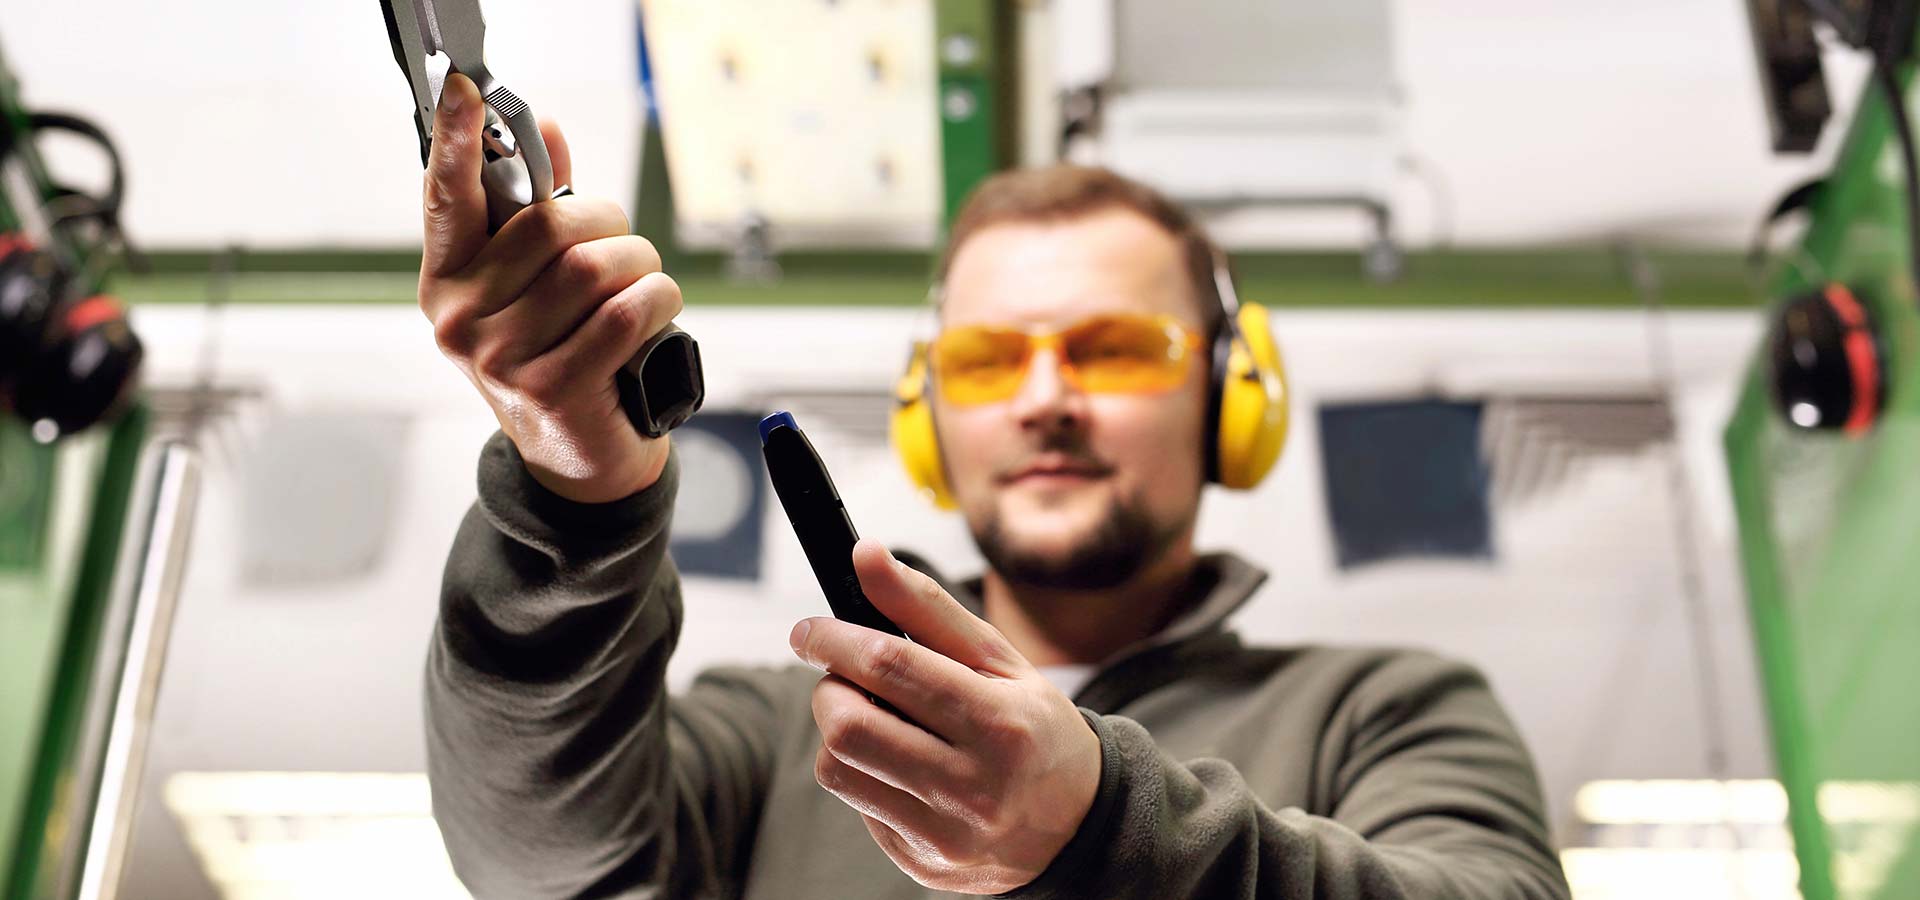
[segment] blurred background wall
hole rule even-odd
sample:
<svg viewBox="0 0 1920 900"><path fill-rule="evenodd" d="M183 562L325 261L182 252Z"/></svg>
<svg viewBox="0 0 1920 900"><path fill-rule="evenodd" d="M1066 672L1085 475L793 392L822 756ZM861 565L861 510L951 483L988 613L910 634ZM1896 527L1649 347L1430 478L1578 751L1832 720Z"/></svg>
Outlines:
<svg viewBox="0 0 1920 900"><path fill-rule="evenodd" d="M1391 2L1389 53L1404 110L1405 144L1447 184L1454 205L1451 236L1462 244L1535 244L1629 233L1733 246L1783 186L1818 169L1822 160L1772 156L1743 10L1737 3L1631 0L1602 4L1475 0L1427 4ZM418 240L417 172L404 83L392 61L379 19L329 5L266 6L223 0L171 6L116 0L64 4L6 0L7 51L36 105L82 109L106 123L136 168L127 213L128 230L153 246L396 247ZM643 100L637 91L635 5L621 0L580 0L560 10L539 4L498 0L487 5L489 58L571 136L580 189L621 198L633 196ZM1034 91L1045 93L1061 57L1077 60L1093 37L1052 32L1053 20L1086 3L1016 3L1031 22ZM930 28L929 4L912 0L790 1L795 9L841 6L852 21L919 17ZM1417 245L1435 238L1430 192L1411 175L1398 185L1407 239ZM1865 69L1858 60L1834 54L1836 119L1843 121ZM727 2L702 13L752 36L755 23ZM725 129L737 110L669 110L707 127ZM1266 50L1280 60L1325 43L1317 33ZM1206 60L1206 47L1166 46L1169 59ZM924 73L931 48L904 47L901 57L918 56ZM806 54L806 42L791 40L774 53ZM663 17L696 4L660 2ZM1033 158L1051 149L1043 138L1023 152ZM845 37L819 32L819 43L849 43Z"/></svg>
<svg viewBox="0 0 1920 900"><path fill-rule="evenodd" d="M1686 886L1674 896L1788 896L1793 880L1756 681L1721 435L1762 327L1757 297L1736 254L1773 198L1829 161L1838 129L1812 157L1772 155L1743 8L1733 2L1628 0L1606 4L1400 0L1326 14L1368 62L1304 30L1247 51L1359 79L1367 98L1320 108L1285 97L1259 109L1332 121L1363 107L1388 151L1379 181L1405 265L1399 279L1370 282L1358 250L1373 238L1363 215L1224 202L1212 222L1241 258L1244 298L1272 304L1296 393L1289 455L1258 491L1207 497L1201 541L1257 560L1273 577L1237 624L1253 640L1422 644L1481 664L1529 739L1545 779L1553 827L1584 897L1642 896L1648 885ZM148 384L163 398L216 387L224 410L205 437L210 466L160 708L130 871L142 897L238 897L295 884L392 896L453 896L423 805L419 676L446 547L473 494L473 462L494 423L470 387L438 353L412 297L418 238L419 161L402 83L371 5L0 1L0 40L35 106L83 110L109 127L130 164L126 228L154 256L155 272L121 281L149 348ZM933 5L911 1L643 4L659 132L641 85L639 10L624 0L548 4L487 0L489 57L497 73L570 135L578 191L620 199L643 232L660 222L678 236L667 249L707 359L710 417L794 408L826 454L861 530L968 572L979 562L959 522L916 502L884 442L888 394L909 340L931 326L919 303L942 204ZM1470 408L1469 453L1485 462L1488 534L1474 554L1351 559L1331 523L1328 416L1386 403ZM783 518L733 492L760 547L750 578L691 573L675 683L722 659L786 663L786 629L823 607ZM1050 159L1072 107L1061 99L1090 68L1141 78L1090 25L1114 10L1063 0L1008 5L1022 22L1022 161ZM778 274L738 272L741 210L771 215ZM1151 96L1130 109L1140 146L1073 145L1074 155L1157 166ZM1864 71L1859 61L1834 53L1828 75L1844 122ZM662 208L647 154L664 154L679 205ZM856 76L787 77L820 59L843 59ZM83 177L98 160L50 140L57 158ZM1168 40L1165 58L1205 60L1210 46ZM715 485L736 484L720 448L706 458ZM1705 798L1657 781L1720 781ZM383 861L363 876L341 870L354 857ZM1658 285L1633 279L1643 252ZM1689 590L1705 626L1689 631ZM344 773L335 782L272 773Z"/></svg>

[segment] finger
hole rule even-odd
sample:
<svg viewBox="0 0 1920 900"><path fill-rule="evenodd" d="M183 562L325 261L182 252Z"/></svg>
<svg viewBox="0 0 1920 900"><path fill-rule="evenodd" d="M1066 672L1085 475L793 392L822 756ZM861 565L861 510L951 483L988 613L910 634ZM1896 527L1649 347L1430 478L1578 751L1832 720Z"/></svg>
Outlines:
<svg viewBox="0 0 1920 900"><path fill-rule="evenodd" d="M956 661L983 672L1010 677L1024 673L1030 667L999 631L960 605L930 577L897 561L878 541L868 538L856 543L852 559L863 590L868 599L914 641Z"/></svg>
<svg viewBox="0 0 1920 900"><path fill-rule="evenodd" d="M564 378L567 391L611 390L613 375L633 357L647 341L663 329L682 308L680 289L670 276L654 271L601 303L587 318L554 348L530 361L528 366L551 367Z"/></svg>
<svg viewBox="0 0 1920 900"><path fill-rule="evenodd" d="M537 277L574 245L632 233L624 213L616 203L576 197L567 197L531 205L512 216L468 265L474 277L488 288L485 296L478 298L474 315L485 316L504 308L522 295Z"/></svg>
<svg viewBox="0 0 1920 900"><path fill-rule="evenodd" d="M445 81L435 115L423 192L424 231L422 273L428 276L443 276L463 268L487 243L487 205L481 178L483 154L479 141L485 111L474 84L464 76L454 72Z"/></svg>
<svg viewBox="0 0 1920 900"><path fill-rule="evenodd" d="M972 767L971 761L947 742L878 708L857 685L831 673L816 683L811 700L812 713L822 735L822 745L841 761L938 809L953 809L958 785Z"/></svg>
<svg viewBox="0 0 1920 900"><path fill-rule="evenodd" d="M920 862L914 842L909 841L883 822L864 814L860 814L862 820L876 844L903 872L907 872L909 867Z"/></svg>
<svg viewBox="0 0 1920 900"><path fill-rule="evenodd" d="M565 137L558 123L550 119L540 119L539 126L553 168L553 182L555 187L571 186L572 180L570 151Z"/></svg>
<svg viewBox="0 0 1920 900"><path fill-rule="evenodd" d="M912 795L884 783L841 761L823 747L816 756L815 777L821 786L852 809L883 824L917 850L945 855L942 848L957 846L962 824L944 818Z"/></svg>
<svg viewBox="0 0 1920 900"><path fill-rule="evenodd" d="M637 235L621 235L573 245L543 271L517 300L483 320L481 326L487 333L496 334L511 347L508 353L512 359L526 359L548 351L576 329L606 299L659 269L659 257L650 242Z"/></svg>
<svg viewBox="0 0 1920 900"><path fill-rule="evenodd" d="M789 637L793 650L803 662L852 682L890 703L915 722L951 741L966 741L972 737L969 713L996 703L992 683L968 667L930 649L895 636L828 617L812 617L796 625Z"/></svg>

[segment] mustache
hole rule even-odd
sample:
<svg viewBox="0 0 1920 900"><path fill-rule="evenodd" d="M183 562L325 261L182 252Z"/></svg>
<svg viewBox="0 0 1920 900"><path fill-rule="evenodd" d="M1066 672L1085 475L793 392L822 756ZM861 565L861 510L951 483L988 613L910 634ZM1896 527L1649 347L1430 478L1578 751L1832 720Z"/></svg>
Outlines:
<svg viewBox="0 0 1920 900"><path fill-rule="evenodd" d="M1104 475L1113 471L1113 466L1092 450L1081 435L1059 432L1044 436L1035 448L995 468L995 479L1004 481L1032 466L1044 456L1052 461L1062 461L1073 467L1087 469Z"/></svg>

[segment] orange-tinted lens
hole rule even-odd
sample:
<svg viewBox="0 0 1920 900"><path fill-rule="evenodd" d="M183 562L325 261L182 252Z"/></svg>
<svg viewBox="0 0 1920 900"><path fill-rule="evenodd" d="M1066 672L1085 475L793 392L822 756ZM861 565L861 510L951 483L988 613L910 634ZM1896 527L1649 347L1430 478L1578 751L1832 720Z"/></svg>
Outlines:
<svg viewBox="0 0 1920 900"><path fill-rule="evenodd" d="M1063 332L1061 342L1072 373L1083 390L1101 393L1137 393L1169 390L1183 382L1188 370L1188 352L1197 342L1174 320L1162 317L1138 316L1103 316L1089 319Z"/></svg>
<svg viewBox="0 0 1920 900"><path fill-rule="evenodd" d="M1032 344L1030 336L1021 331L983 326L964 326L945 330L931 344L931 359L935 382L945 400L958 404L978 404L1005 400L1017 393L1024 378Z"/></svg>

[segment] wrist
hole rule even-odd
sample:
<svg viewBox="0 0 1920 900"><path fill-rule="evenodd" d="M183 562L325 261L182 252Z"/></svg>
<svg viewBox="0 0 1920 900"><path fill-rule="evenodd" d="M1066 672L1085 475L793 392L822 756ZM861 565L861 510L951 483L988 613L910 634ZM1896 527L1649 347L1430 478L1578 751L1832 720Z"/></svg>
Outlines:
<svg viewBox="0 0 1920 900"><path fill-rule="evenodd" d="M603 476L585 478L573 477L526 459L526 468L533 479L549 492L563 499L579 504L603 504L625 499L643 491L657 483L665 467L669 453L669 436L647 441L642 452L629 464Z"/></svg>

